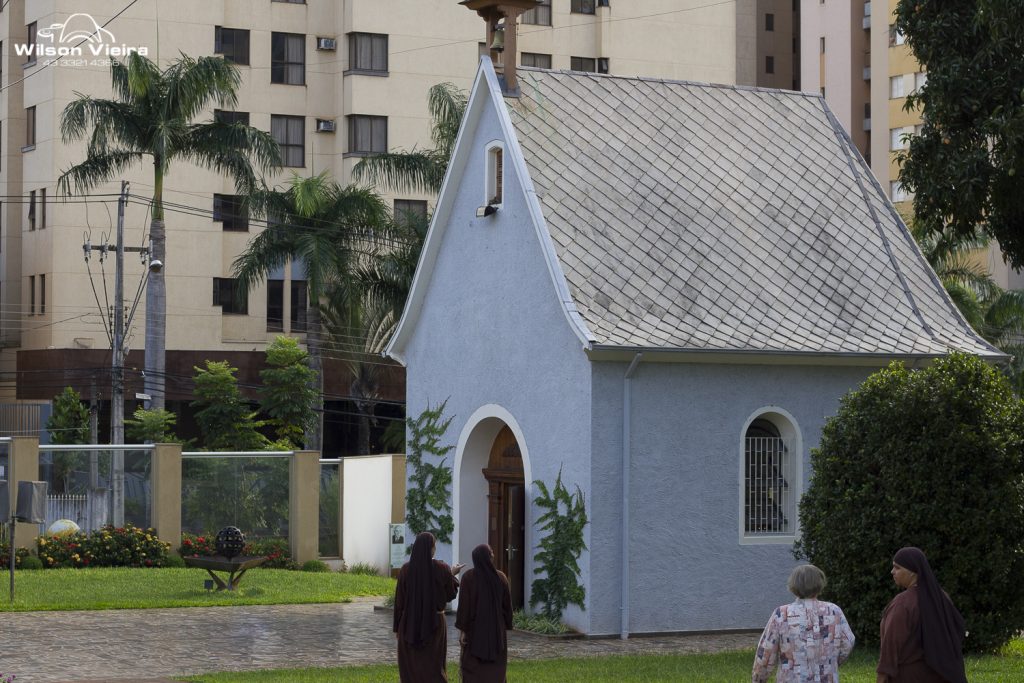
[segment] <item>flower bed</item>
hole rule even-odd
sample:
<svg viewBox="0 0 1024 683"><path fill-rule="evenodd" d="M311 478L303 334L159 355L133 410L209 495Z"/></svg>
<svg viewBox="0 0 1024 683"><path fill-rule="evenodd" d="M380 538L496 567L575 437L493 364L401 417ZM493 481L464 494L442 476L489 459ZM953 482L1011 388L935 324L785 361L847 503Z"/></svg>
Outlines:
<svg viewBox="0 0 1024 683"><path fill-rule="evenodd" d="M10 560L9 549L9 544L5 541L0 541L0 570L6 569L9 565ZM26 548L17 548L15 555L15 564L16 568L20 567L23 559L29 555L29 550ZM0 679L0 683L4 683L2 679Z"/></svg>
<svg viewBox="0 0 1024 683"><path fill-rule="evenodd" d="M88 534L81 532L39 536L36 540L36 552L44 568L119 567L164 567L171 546L158 538L154 529L142 529L129 524L122 527L105 526Z"/></svg>
<svg viewBox="0 0 1024 683"><path fill-rule="evenodd" d="M240 554L244 556L265 556L269 559L260 567L266 568L287 569L297 569L297 565L291 560L289 544L286 539L276 538L258 539L246 543ZM179 554L183 557L201 557L214 556L218 554L215 547L215 534L209 534L195 535L183 532Z"/></svg>

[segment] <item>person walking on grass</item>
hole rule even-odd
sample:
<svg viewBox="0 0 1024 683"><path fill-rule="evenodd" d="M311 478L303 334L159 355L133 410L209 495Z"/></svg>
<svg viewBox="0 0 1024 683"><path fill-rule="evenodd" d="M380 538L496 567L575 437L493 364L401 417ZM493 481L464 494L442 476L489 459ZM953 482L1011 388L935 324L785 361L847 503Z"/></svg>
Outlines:
<svg viewBox="0 0 1024 683"><path fill-rule="evenodd" d="M472 552L473 568L467 571L462 580L461 593L455 625L460 631L461 658L460 665L463 683L505 683L507 663L507 630L513 626L513 613L509 582L506 576L494 567L494 554L488 544L480 544Z"/></svg>

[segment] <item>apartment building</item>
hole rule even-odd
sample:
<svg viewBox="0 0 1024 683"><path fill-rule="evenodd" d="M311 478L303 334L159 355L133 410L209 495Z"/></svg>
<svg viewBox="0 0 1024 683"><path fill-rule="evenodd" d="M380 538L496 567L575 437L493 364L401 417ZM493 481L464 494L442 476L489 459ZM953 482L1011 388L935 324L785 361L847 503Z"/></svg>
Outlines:
<svg viewBox="0 0 1024 683"><path fill-rule="evenodd" d="M114 243L119 183L112 182L83 197L59 197L56 178L86 156L84 142L64 143L60 131L60 112L77 93L110 98L109 58L136 49L164 65L178 56L222 55L237 65L243 78L236 108L205 114L246 121L273 134L281 146L285 166L271 183L328 171L345 185L360 157L387 150L421 148L430 144L426 99L429 87L446 81L467 89L484 46L480 18L453 0L27 0L4 3L0 11L0 181L4 188L0 214L0 401L50 399L64 384L103 398L109 385L110 343L102 320L112 312L113 255L94 248L85 260L82 246ZM518 60L532 66L714 82L796 87L795 4L790 0L743 0L709 3L699 0L544 0L521 18ZM284 267L240 304L233 296L232 263L260 227L237 214L232 182L204 169L178 163L165 182L168 408L187 398L186 381L206 358L230 359L243 383L255 383L265 344L279 333L303 336L307 295L300 267ZM126 245L145 247L153 182L151 170L139 164L124 172L132 196L125 213ZM146 316L141 303L127 331L130 367L140 369ZM124 269L126 307L130 307L145 278L146 266L130 254ZM343 363L327 364L327 393L343 398L350 384ZM394 196L396 208L426 212L432 197ZM129 372L129 400L141 386L139 372ZM400 377L385 392L400 401ZM327 346L328 359L343 349Z"/></svg>
<svg viewBox="0 0 1024 683"><path fill-rule="evenodd" d="M927 74L915 58L894 25L897 0L801 0L800 44L803 57L800 68L801 87L804 91L821 93L871 167L876 178L900 211L908 217L912 210L912 197L898 181L899 168L895 156L907 146L906 137L920 130L921 118L918 111L904 111L906 97L926 82ZM1024 289L1024 274L1012 270L1003 261L998 246L994 243L987 252L978 256L1002 288Z"/></svg>

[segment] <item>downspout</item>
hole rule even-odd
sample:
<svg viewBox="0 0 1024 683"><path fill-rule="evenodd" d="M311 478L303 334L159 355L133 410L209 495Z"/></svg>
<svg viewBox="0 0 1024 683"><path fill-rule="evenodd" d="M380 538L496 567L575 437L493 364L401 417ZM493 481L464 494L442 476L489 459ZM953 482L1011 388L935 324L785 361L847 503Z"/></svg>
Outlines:
<svg viewBox="0 0 1024 683"><path fill-rule="evenodd" d="M620 639L625 640L629 638L629 572L630 566L629 523L631 451L631 380L644 353L637 352L625 373L623 383L623 423L622 480L622 567Z"/></svg>

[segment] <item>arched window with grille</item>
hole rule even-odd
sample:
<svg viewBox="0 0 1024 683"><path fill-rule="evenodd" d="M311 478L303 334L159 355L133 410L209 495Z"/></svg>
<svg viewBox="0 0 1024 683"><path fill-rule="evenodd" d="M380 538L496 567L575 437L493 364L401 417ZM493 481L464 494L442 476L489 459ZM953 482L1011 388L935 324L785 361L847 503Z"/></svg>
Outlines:
<svg viewBox="0 0 1024 683"><path fill-rule="evenodd" d="M740 522L741 540L749 542L788 542L795 537L797 529L797 506L801 490L801 470L799 437L795 424L789 416L776 412L759 414L750 421L743 435L740 481Z"/></svg>

